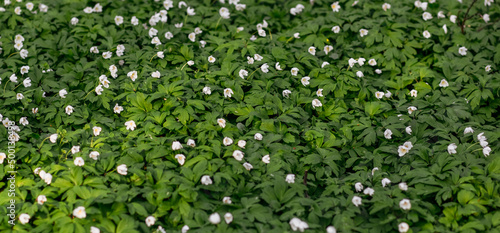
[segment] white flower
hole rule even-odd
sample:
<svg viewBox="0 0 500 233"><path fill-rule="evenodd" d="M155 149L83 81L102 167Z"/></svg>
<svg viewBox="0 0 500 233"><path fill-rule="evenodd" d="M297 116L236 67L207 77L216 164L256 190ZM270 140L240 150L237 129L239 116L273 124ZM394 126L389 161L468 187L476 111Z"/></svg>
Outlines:
<svg viewBox="0 0 500 233"><path fill-rule="evenodd" d="M86 7L86 9L85 7L83 11L88 14L92 13L93 12L93 8L91 7Z"/></svg>
<svg viewBox="0 0 500 233"><path fill-rule="evenodd" d="M267 164L271 163L270 162L270 155L268 154L264 156L263 155L262 162L263 162Z"/></svg>
<svg viewBox="0 0 500 233"><path fill-rule="evenodd" d="M340 27L338 26L334 26L333 28L332 26L332 31L335 33L339 33L340 31Z"/></svg>
<svg viewBox="0 0 500 233"><path fill-rule="evenodd" d="M39 205L43 205L44 203L45 201L46 203L47 199L45 195L39 195L37 198L37 202Z"/></svg>
<svg viewBox="0 0 500 233"><path fill-rule="evenodd" d="M72 154L74 154L80 152L80 146L73 146L71 149Z"/></svg>
<svg viewBox="0 0 500 233"><path fill-rule="evenodd" d="M99 51L97 47L98 46L93 46L90 48L90 52L93 53L99 53ZM103 52L103 56L104 58L104 54Z"/></svg>
<svg viewBox="0 0 500 233"><path fill-rule="evenodd" d="M411 204L409 199L402 199L399 204L401 209L406 210L410 210L411 208Z"/></svg>
<svg viewBox="0 0 500 233"><path fill-rule="evenodd" d="M151 43L157 45L157 46L162 44L159 38L158 37L154 37L151 41Z"/></svg>
<svg viewBox="0 0 500 233"><path fill-rule="evenodd" d="M191 60L186 63L190 66L194 65L194 61Z"/></svg>
<svg viewBox="0 0 500 233"><path fill-rule="evenodd" d="M210 87L206 86L205 86L202 91L204 94L209 95L211 94L211 90Z"/></svg>
<svg viewBox="0 0 500 233"><path fill-rule="evenodd" d="M211 176L205 175L201 178L201 183L204 185L209 185L213 183L210 177Z"/></svg>
<svg viewBox="0 0 500 233"><path fill-rule="evenodd" d="M300 33L294 33L293 37L294 35L294 38L298 38L296 39L300 38Z"/></svg>
<svg viewBox="0 0 500 233"><path fill-rule="evenodd" d="M23 81L23 85L26 87L30 87L31 85L31 80L29 77L27 78Z"/></svg>
<svg viewBox="0 0 500 233"><path fill-rule="evenodd" d="M79 21L79 19L75 17L73 17L70 22L72 25L76 25Z"/></svg>
<svg viewBox="0 0 500 233"><path fill-rule="evenodd" d="M319 97L323 97L323 92L322 94L323 89L319 89L316 91L316 95Z"/></svg>
<svg viewBox="0 0 500 233"><path fill-rule="evenodd" d="M411 135L412 132L411 127L412 126L408 126L408 128L407 126L405 130L407 134Z"/></svg>
<svg viewBox="0 0 500 233"><path fill-rule="evenodd" d="M86 214L85 207L81 206L80 206L75 209L74 208L73 215L74 217L79 218L81 219L86 218Z"/></svg>
<svg viewBox="0 0 500 233"><path fill-rule="evenodd" d="M449 85L449 83L444 79L442 79L439 84L440 87L448 87Z"/></svg>
<svg viewBox="0 0 500 233"><path fill-rule="evenodd" d="M20 7L16 7L14 11L15 14L20 15L22 11Z"/></svg>
<svg viewBox="0 0 500 233"><path fill-rule="evenodd" d="M263 140L263 135L261 133L257 133L254 135L254 139L257 140Z"/></svg>
<svg viewBox="0 0 500 233"><path fill-rule="evenodd" d="M432 13L426 12L424 12L422 16L422 17L424 20L425 21L426 21L433 18L431 14Z"/></svg>
<svg viewBox="0 0 500 233"><path fill-rule="evenodd" d="M378 99L382 99L384 96L384 92L377 91L376 93L375 91L375 97Z"/></svg>
<svg viewBox="0 0 500 233"><path fill-rule="evenodd" d="M287 174L285 181L288 183L295 183L295 175L293 174Z"/></svg>
<svg viewBox="0 0 500 233"><path fill-rule="evenodd" d="M407 223L403 222L398 225L398 229L400 233L406 233L409 229L409 225Z"/></svg>
<svg viewBox="0 0 500 233"><path fill-rule="evenodd" d="M29 120L28 122L27 117L21 117L19 121L19 123L23 125L24 126L28 125L29 124Z"/></svg>
<svg viewBox="0 0 500 233"><path fill-rule="evenodd" d="M362 204L362 198L358 196L353 196L352 201L352 203L356 206L358 206Z"/></svg>
<svg viewBox="0 0 500 233"><path fill-rule="evenodd" d="M113 109L115 113L119 114L123 111L123 107L118 105L118 103L116 103Z"/></svg>
<svg viewBox="0 0 500 233"><path fill-rule="evenodd" d="M188 225L184 225L181 230L181 233L187 233L189 229L190 229Z"/></svg>
<svg viewBox="0 0 500 233"><path fill-rule="evenodd" d="M66 114L71 115L72 112L73 114L74 108L72 106L68 105L69 106L66 106L65 110Z"/></svg>
<svg viewBox="0 0 500 233"><path fill-rule="evenodd" d="M491 3L495 2L493 1L495 0L484 0L484 5L487 6L491 6Z"/></svg>
<svg viewBox="0 0 500 233"><path fill-rule="evenodd" d="M488 139L484 136L484 132L483 132L477 135L478 142L479 141L484 141Z"/></svg>
<svg viewBox="0 0 500 233"><path fill-rule="evenodd" d="M291 93L291 91L289 90L284 90L282 93L283 97L288 98L289 98L289 96Z"/></svg>
<svg viewBox="0 0 500 233"><path fill-rule="evenodd" d="M291 73L293 76L297 76L299 69L295 67L291 69Z"/></svg>
<svg viewBox="0 0 500 233"><path fill-rule="evenodd" d="M20 70L21 75L22 74L25 74L29 72L30 67L28 66L22 66Z"/></svg>
<svg viewBox="0 0 500 233"><path fill-rule="evenodd" d="M217 123L218 123L220 127L225 128L226 124L226 121L224 119L220 118L218 120L217 118Z"/></svg>
<svg viewBox="0 0 500 233"><path fill-rule="evenodd" d="M19 215L19 221L22 223L20 224L25 224L29 222L30 218L31 217L27 214L24 213Z"/></svg>
<svg viewBox="0 0 500 233"><path fill-rule="evenodd" d="M409 106L408 109L408 113L411 114L415 111L417 110L417 108L413 106Z"/></svg>
<svg viewBox="0 0 500 233"><path fill-rule="evenodd" d="M364 77L364 75L362 71L357 71L356 74L359 78Z"/></svg>
<svg viewBox="0 0 500 233"><path fill-rule="evenodd" d="M94 126L93 128L93 132L94 136L98 136L102 130L102 128L100 127Z"/></svg>
<svg viewBox="0 0 500 233"><path fill-rule="evenodd" d="M320 100L316 99L315 98L312 102L312 104L313 108L320 107L322 106L322 102L321 104Z"/></svg>
<svg viewBox="0 0 500 233"><path fill-rule="evenodd" d="M158 71L153 72L151 75L153 78L160 78L161 77L161 73Z"/></svg>
<svg viewBox="0 0 500 233"><path fill-rule="evenodd" d="M491 70L491 65L487 65L485 68L486 73L487 72L490 72Z"/></svg>
<svg viewBox="0 0 500 233"><path fill-rule="evenodd" d="M308 48L308 52L312 55L314 56L316 52L316 48L313 46L312 46Z"/></svg>
<svg viewBox="0 0 500 233"><path fill-rule="evenodd" d="M391 8L391 5L387 3L385 3L382 5L382 9L385 11L386 11Z"/></svg>
<svg viewBox="0 0 500 233"><path fill-rule="evenodd" d="M411 98L412 97L417 97L417 91L414 89L410 91Z"/></svg>
<svg viewBox="0 0 500 233"><path fill-rule="evenodd" d="M310 81L310 77L306 76L301 79L301 83L305 86L309 85L310 84L309 79Z"/></svg>
<svg viewBox="0 0 500 233"><path fill-rule="evenodd" d="M357 63L357 60L353 58L350 58L348 61L350 67L352 68L354 65L355 64Z"/></svg>
<svg viewBox="0 0 500 233"><path fill-rule="evenodd" d="M200 40L199 43L200 43L200 47L204 48L206 44L206 41L202 40Z"/></svg>
<svg viewBox="0 0 500 233"><path fill-rule="evenodd" d="M134 15L131 19L131 23L132 25L137 26L139 23L139 21L137 17L135 16Z"/></svg>
<svg viewBox="0 0 500 233"><path fill-rule="evenodd" d="M47 172L43 178L44 182L48 185L50 185L53 177L52 176L52 175L48 173Z"/></svg>
<svg viewBox="0 0 500 233"><path fill-rule="evenodd" d="M59 96L62 98L66 98L67 93L68 93L65 89L61 89L59 92Z"/></svg>
<svg viewBox="0 0 500 233"><path fill-rule="evenodd" d="M242 165L244 166L246 170L250 171L253 167L250 163L246 162Z"/></svg>
<svg viewBox="0 0 500 233"><path fill-rule="evenodd" d="M390 129L386 129L384 132L384 137L387 139L391 139L392 137L391 138L392 132Z"/></svg>
<svg viewBox="0 0 500 233"><path fill-rule="evenodd" d="M135 81L136 80L138 76L137 75L137 71L131 71L127 73L127 75L130 79L131 78L132 81Z"/></svg>
<svg viewBox="0 0 500 233"><path fill-rule="evenodd" d="M232 204L231 198L227 196L223 198L223 203L226 204Z"/></svg>
<svg viewBox="0 0 500 233"><path fill-rule="evenodd" d="M460 47L458 52L459 52L460 55L465 56L467 53L467 48L463 47Z"/></svg>
<svg viewBox="0 0 500 233"><path fill-rule="evenodd" d="M424 38L428 38L427 39L431 37L431 35L426 29L423 33Z"/></svg>
<svg viewBox="0 0 500 233"><path fill-rule="evenodd" d="M242 68L239 72L239 76L243 79L247 76L248 76L248 71L247 71L243 69Z"/></svg>
<svg viewBox="0 0 500 233"><path fill-rule="evenodd" d="M174 141L172 144L172 150L179 150L183 148L183 147L179 141Z"/></svg>
<svg viewBox="0 0 500 233"><path fill-rule="evenodd" d="M400 157L404 156L407 152L408 154L409 148L405 146L399 146L398 149L398 153Z"/></svg>
<svg viewBox="0 0 500 233"><path fill-rule="evenodd" d="M355 182L355 188L356 192L360 192L363 191L363 186L361 182L357 182L356 184Z"/></svg>
<svg viewBox="0 0 500 233"><path fill-rule="evenodd" d="M326 233L337 233L336 228L333 226L328 226L326 229Z"/></svg>
<svg viewBox="0 0 500 233"><path fill-rule="evenodd" d="M91 225L90 232L91 233L100 233L100 229L96 227L92 226Z"/></svg>
<svg viewBox="0 0 500 233"><path fill-rule="evenodd" d="M391 181L387 178L383 178L381 182L383 187L385 187L391 183Z"/></svg>
<svg viewBox="0 0 500 233"><path fill-rule="evenodd" d="M98 85L95 89L95 91L97 95L101 95L104 90L102 86L103 85Z"/></svg>
<svg viewBox="0 0 500 233"><path fill-rule="evenodd" d="M484 147L483 150L483 154L485 157L489 156L492 150L490 147Z"/></svg>
<svg viewBox="0 0 500 233"><path fill-rule="evenodd" d="M399 188L399 189L403 191L407 191L408 187L408 186L405 182L401 182L401 184L400 182L398 186Z"/></svg>
<svg viewBox="0 0 500 233"><path fill-rule="evenodd" d="M377 69L375 71L377 74L381 74L383 72L379 69Z"/></svg>
<svg viewBox="0 0 500 233"><path fill-rule="evenodd" d="M194 9L190 7L188 7L187 10L187 14L190 16L192 16L196 14Z"/></svg>
<svg viewBox="0 0 500 233"><path fill-rule="evenodd" d="M84 161L82 157L76 157L74 161L74 164L77 166L82 166L84 165Z"/></svg>
<svg viewBox="0 0 500 233"><path fill-rule="evenodd" d="M228 88L224 89L224 96L225 98L229 98L233 96L231 95L234 94L234 93L231 88Z"/></svg>
<svg viewBox="0 0 500 233"><path fill-rule="evenodd" d="M182 154L176 154L175 157L180 165L183 165L185 162L186 157Z"/></svg>
<svg viewBox="0 0 500 233"><path fill-rule="evenodd" d="M466 127L464 131L464 135L469 133L473 133L475 131L470 127Z"/></svg>
<svg viewBox="0 0 500 233"><path fill-rule="evenodd" d="M339 12L340 8L341 8L338 1L336 2L335 2L331 4L331 9L332 7L333 12Z"/></svg>
<svg viewBox="0 0 500 233"><path fill-rule="evenodd" d="M229 10L227 8L223 7L221 9L220 7L219 13L221 17L225 19L229 19L230 15Z"/></svg>
<svg viewBox="0 0 500 233"><path fill-rule="evenodd" d="M228 146L232 144L233 142L233 140L231 138L227 137L226 136L223 140L223 145Z"/></svg>
<svg viewBox="0 0 500 233"><path fill-rule="evenodd" d="M122 164L117 167L117 172L121 175L127 175L127 171L128 171L126 164Z"/></svg>
<svg viewBox="0 0 500 233"><path fill-rule="evenodd" d="M195 42L196 36L197 35L193 32L188 35L188 39L192 41L193 42Z"/></svg>
<svg viewBox="0 0 500 233"><path fill-rule="evenodd" d="M260 61L264 58L262 56L258 54L254 54L253 58L255 59L253 60Z"/></svg>
<svg viewBox="0 0 500 233"><path fill-rule="evenodd" d="M212 55L208 57L208 61L211 63L214 63L216 60Z"/></svg>
<svg viewBox="0 0 500 233"><path fill-rule="evenodd" d="M21 50L23 46L23 43L21 42L17 42L16 44L15 42L14 48L18 50Z"/></svg>
<svg viewBox="0 0 500 233"><path fill-rule="evenodd" d="M437 15L438 19L441 18L445 18L446 17L443 12L444 11L439 11Z"/></svg>
<svg viewBox="0 0 500 233"><path fill-rule="evenodd" d="M115 16L114 20L117 26L118 26L124 22L122 21L124 21L122 16Z"/></svg>
<svg viewBox="0 0 500 233"><path fill-rule="evenodd" d="M158 32L158 30L152 27L151 27L148 32L149 36L152 37L156 36Z"/></svg>
<svg viewBox="0 0 500 233"><path fill-rule="evenodd" d="M325 62L322 63L321 68L323 68L327 65L330 65L330 63L329 63L325 61Z"/></svg>
<svg viewBox="0 0 500 233"><path fill-rule="evenodd" d="M22 59L23 59L27 58L29 53L28 50L24 49L23 48L20 52L20 55Z"/></svg>
<svg viewBox="0 0 500 233"><path fill-rule="evenodd" d="M233 153L233 157L238 161L240 161L244 158L244 154L243 152L239 150L235 150Z"/></svg>
<svg viewBox="0 0 500 233"><path fill-rule="evenodd" d="M304 232L306 228L307 230L309 227L307 223L295 217L291 219L289 223L293 231L297 231Z"/></svg>
<svg viewBox="0 0 500 233"><path fill-rule="evenodd" d="M366 61L366 59L361 57L362 58L358 58L357 61L357 63L361 66L363 66L365 61Z"/></svg>
<svg viewBox="0 0 500 233"><path fill-rule="evenodd" d="M149 227L155 224L156 219L154 219L156 218L152 216L148 216L145 220L146 225Z"/></svg>
<svg viewBox="0 0 500 233"><path fill-rule="evenodd" d="M457 16L456 15L452 15L450 16L450 20L452 23L456 23L457 19Z"/></svg>
<svg viewBox="0 0 500 233"><path fill-rule="evenodd" d="M407 148L408 148L409 151L413 146L411 142L409 141L406 142L402 145Z"/></svg>
<svg viewBox="0 0 500 233"><path fill-rule="evenodd" d="M487 23L490 21L490 17L489 14L484 14L483 17L482 17L486 24Z"/></svg>
<svg viewBox="0 0 500 233"><path fill-rule="evenodd" d="M368 62L369 65L373 66L377 65L377 63L375 59L370 59Z"/></svg>
<svg viewBox="0 0 500 233"><path fill-rule="evenodd" d="M195 141L192 139L188 139L187 144L188 146L195 147L196 145Z"/></svg>
<svg viewBox="0 0 500 233"><path fill-rule="evenodd" d="M102 56L103 56L104 59L110 59L112 56L112 52L108 51L107 52L103 52Z"/></svg>
<svg viewBox="0 0 500 233"><path fill-rule="evenodd" d="M38 112L38 108L32 108L32 113L35 114ZM0 116L0 118L1 118L1 117Z"/></svg>
<svg viewBox="0 0 500 233"><path fill-rule="evenodd" d="M136 127L136 125L134 121L132 120L125 122L126 129L129 130L133 131Z"/></svg>
<svg viewBox="0 0 500 233"><path fill-rule="evenodd" d="M268 63L265 63L259 68L263 71L261 72L268 73L269 71L269 65L266 64Z"/></svg>
<svg viewBox="0 0 500 233"><path fill-rule="evenodd" d="M225 221L228 225L229 224L233 221L233 215L230 213L226 213L224 216Z"/></svg>
<svg viewBox="0 0 500 233"><path fill-rule="evenodd" d="M368 33L369 31L365 29L360 29L359 32L361 37L363 37L367 35L368 35Z"/></svg>
<svg viewBox="0 0 500 233"><path fill-rule="evenodd" d="M95 160L97 160L99 155L100 155L100 153L96 151L93 151L89 153L89 157Z"/></svg>
<svg viewBox="0 0 500 233"><path fill-rule="evenodd" d="M249 64L253 64L254 63L254 59L251 57L247 56L247 63Z"/></svg>
<svg viewBox="0 0 500 233"><path fill-rule="evenodd" d="M209 218L209 222L213 224L219 224L221 220L220 215L218 213L214 213L210 215Z"/></svg>
<svg viewBox="0 0 500 233"><path fill-rule="evenodd" d="M282 70L281 66L280 66L278 61L275 65L275 69L278 70Z"/></svg>
<svg viewBox="0 0 500 233"><path fill-rule="evenodd" d="M244 149L247 144L248 143L244 140L239 140L238 142L238 146Z"/></svg>
<svg viewBox="0 0 500 233"><path fill-rule="evenodd" d="M370 188L366 188L363 192L366 196L367 195L373 196L374 192L374 189Z"/></svg>

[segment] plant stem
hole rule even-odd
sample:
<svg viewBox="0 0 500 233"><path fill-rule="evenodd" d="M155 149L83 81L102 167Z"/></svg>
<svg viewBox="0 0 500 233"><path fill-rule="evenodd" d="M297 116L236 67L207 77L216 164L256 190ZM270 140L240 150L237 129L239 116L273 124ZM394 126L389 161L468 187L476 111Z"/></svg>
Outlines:
<svg viewBox="0 0 500 233"><path fill-rule="evenodd" d="M222 16L218 19L215 29L216 30L219 24L221 19L222 19Z"/></svg>
<svg viewBox="0 0 500 233"><path fill-rule="evenodd" d="M465 23L468 18L467 17L469 12L472 7L477 1L478 0L473 0L473 1L467 10L464 17L462 21L461 28L462 35L463 34L465 34L464 27L465 29Z"/></svg>

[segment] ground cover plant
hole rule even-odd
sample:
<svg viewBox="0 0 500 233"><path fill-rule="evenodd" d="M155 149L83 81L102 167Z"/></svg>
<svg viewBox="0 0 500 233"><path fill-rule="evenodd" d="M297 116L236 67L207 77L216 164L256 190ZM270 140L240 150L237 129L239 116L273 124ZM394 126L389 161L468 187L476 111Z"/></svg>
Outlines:
<svg viewBox="0 0 500 233"><path fill-rule="evenodd" d="M0 119L5 127L0 127L0 232L184 232L500 232L500 136L498 112L500 108L500 6L493 0L367 1L301 1L243 0L155 1L137 0L94 1L76 0L40 1L4 0L0 8Z"/></svg>

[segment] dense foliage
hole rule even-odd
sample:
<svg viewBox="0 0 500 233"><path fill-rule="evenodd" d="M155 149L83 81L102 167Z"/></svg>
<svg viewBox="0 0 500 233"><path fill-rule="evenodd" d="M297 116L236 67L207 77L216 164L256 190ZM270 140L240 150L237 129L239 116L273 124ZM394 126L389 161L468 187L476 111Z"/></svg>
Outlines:
<svg viewBox="0 0 500 233"><path fill-rule="evenodd" d="M88 1L84 0L26 1L5 0L0 9L0 119L5 127L0 127L0 208L1 232L284 232L500 232L500 121L498 115L500 107L500 5L492 0L367 1L340 0L335 2L321 0L301 1L246 0L152 1L142 0ZM11 197L9 171L15 171L15 197ZM15 222L9 217L11 201L15 201ZM15 144L15 158L9 158L9 144Z"/></svg>

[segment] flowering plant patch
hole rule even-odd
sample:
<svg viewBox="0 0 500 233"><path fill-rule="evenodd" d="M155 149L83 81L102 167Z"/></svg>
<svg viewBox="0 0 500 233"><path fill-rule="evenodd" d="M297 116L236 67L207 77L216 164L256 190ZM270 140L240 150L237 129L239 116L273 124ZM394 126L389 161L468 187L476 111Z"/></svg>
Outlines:
<svg viewBox="0 0 500 233"><path fill-rule="evenodd" d="M88 1L4 0L0 5L0 122L0 207L0 232L184 232L496 232L500 227L500 122L498 112L500 108L500 6L494 0L360 1L347 0L335 1L209 0L187 1L166 0Z"/></svg>

